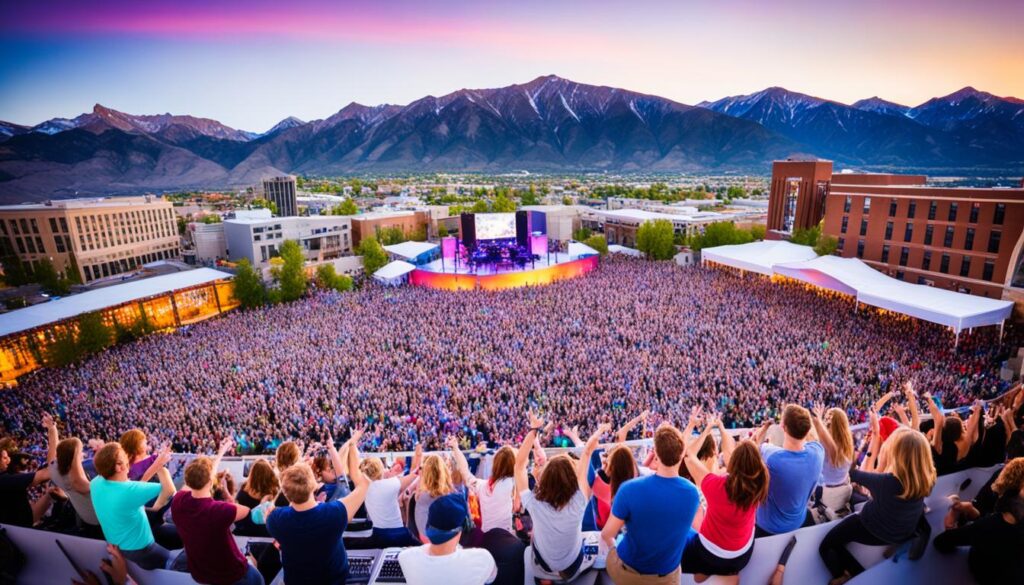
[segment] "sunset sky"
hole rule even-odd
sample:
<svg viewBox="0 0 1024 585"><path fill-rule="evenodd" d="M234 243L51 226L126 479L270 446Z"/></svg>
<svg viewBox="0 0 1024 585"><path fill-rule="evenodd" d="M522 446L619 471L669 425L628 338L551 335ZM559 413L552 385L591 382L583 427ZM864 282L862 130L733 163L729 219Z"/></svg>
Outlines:
<svg viewBox="0 0 1024 585"><path fill-rule="evenodd" d="M11 0L0 3L0 120L32 125L55 116L74 117L97 103L135 114L182 113L214 118L236 128L262 132L289 114L307 120L327 117L349 102L404 104L427 94L439 95L463 88L500 87L551 73L584 83L615 86L659 95L690 104L776 85L847 103L875 95L911 106L969 85L998 95L1024 97L1024 0L807 1L721 0L710 2L679 0L539 0L495 1L191 0Z"/></svg>

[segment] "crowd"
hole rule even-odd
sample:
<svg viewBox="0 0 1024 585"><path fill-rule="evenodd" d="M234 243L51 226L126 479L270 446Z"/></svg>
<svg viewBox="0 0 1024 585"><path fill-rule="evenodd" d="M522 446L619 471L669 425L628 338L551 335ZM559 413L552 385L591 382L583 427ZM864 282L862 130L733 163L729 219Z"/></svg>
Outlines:
<svg viewBox="0 0 1024 585"><path fill-rule="evenodd" d="M565 444L567 427L605 422L620 426L632 411L650 410L647 434L662 420L679 420L695 405L720 412L725 428L749 426L780 416L782 404L822 402L841 408L853 423L865 422L871 402L909 378L930 389L945 407L964 405L1006 390L998 375L999 362L1016 343L1014 330L1002 344L994 327L963 335L956 350L948 328L865 308L856 313L850 298L822 294L805 288L701 268L615 258L587 277L536 288L452 293L421 288L392 289L371 287L355 293L320 292L293 303L242 312L109 349L74 366L32 372L13 390L0 393L0 428L22 439L23 449L41 451L43 441L32 412L53 411L72 433L85 439L110 437L127 427L147 428L153 442L180 452L212 451L223 438L234 438L239 453L267 453L287 439L318 441L329 433L343 437L350 427L366 428L361 449L376 451L442 448L444 438L455 434L463 447L522 441L516 414L532 409L558 421L556 436Z"/></svg>

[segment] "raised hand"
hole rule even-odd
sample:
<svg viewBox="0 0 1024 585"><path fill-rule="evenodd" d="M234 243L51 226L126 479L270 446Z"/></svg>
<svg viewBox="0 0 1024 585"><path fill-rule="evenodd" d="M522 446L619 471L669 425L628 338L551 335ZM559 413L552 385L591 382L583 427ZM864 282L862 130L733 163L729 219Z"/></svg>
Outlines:
<svg viewBox="0 0 1024 585"><path fill-rule="evenodd" d="M227 453L230 451L234 443L234 439L229 437L224 439L220 442L217 454L219 457L223 457Z"/></svg>
<svg viewBox="0 0 1024 585"><path fill-rule="evenodd" d="M611 430L611 425L607 423L603 423L598 426L596 431L589 437L586 444L586 449L591 450L596 449L600 439L603 435Z"/></svg>
<svg viewBox="0 0 1024 585"><path fill-rule="evenodd" d="M42 416L42 425L45 429L49 430L51 428L56 426L53 417L48 413L44 413Z"/></svg>
<svg viewBox="0 0 1024 585"><path fill-rule="evenodd" d="M823 420L825 411L824 405L820 403L815 403L812 410L815 417L819 419L819 420Z"/></svg>
<svg viewBox="0 0 1024 585"><path fill-rule="evenodd" d="M167 465L171 461L172 457L171 451L169 445L165 445L161 447L154 462L157 466L162 467Z"/></svg>
<svg viewBox="0 0 1024 585"><path fill-rule="evenodd" d="M544 420L538 417L531 411L526 414L528 415L529 427L531 429L539 429L543 428L545 423Z"/></svg>

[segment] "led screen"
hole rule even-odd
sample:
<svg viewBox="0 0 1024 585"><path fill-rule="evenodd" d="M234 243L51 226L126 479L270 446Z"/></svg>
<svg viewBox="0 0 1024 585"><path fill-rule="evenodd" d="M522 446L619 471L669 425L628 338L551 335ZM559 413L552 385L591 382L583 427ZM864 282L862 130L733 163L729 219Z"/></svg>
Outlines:
<svg viewBox="0 0 1024 585"><path fill-rule="evenodd" d="M489 240L516 237L515 220L515 213L489 213L487 214L475 214L476 234L476 240Z"/></svg>

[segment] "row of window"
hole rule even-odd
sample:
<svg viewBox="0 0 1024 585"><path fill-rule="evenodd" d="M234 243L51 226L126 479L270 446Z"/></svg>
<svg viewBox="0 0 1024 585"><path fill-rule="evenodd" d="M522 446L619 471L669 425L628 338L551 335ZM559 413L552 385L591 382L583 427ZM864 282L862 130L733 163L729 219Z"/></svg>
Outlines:
<svg viewBox="0 0 1024 585"><path fill-rule="evenodd" d="M987 249L988 253L998 253L1001 242L1001 232L993 229L989 234ZM976 228L968 227L965 234L963 249L970 251L974 250L974 245L976 233ZM955 226L950 225L945 227L943 246L949 248L953 246L955 231ZM934 224L926 224L923 244L929 246L933 245L934 233ZM914 228L914 224L908 222L904 227L903 242L912 242ZM893 240L894 225L893 221L887 221L883 239L888 240ZM866 237L868 229L867 219L862 218L858 235ZM848 216L842 216L840 233L846 234L848 230Z"/></svg>
<svg viewBox="0 0 1024 585"><path fill-rule="evenodd" d="M982 275L983 280L991 282L994 274L994 260L984 260ZM972 257L963 254L958 275L962 277L968 277L970 272ZM938 271L944 274L949 274L951 255L944 252L941 256ZM926 250L922 256L921 269L925 271L931 271L933 254L931 250ZM910 251L909 247L903 246L900 250L898 265L904 267L908 265ZM886 244L882 246L880 262L885 263L890 263L890 246ZM864 258L865 240L858 240L856 254L856 258ZM838 250L842 251L845 246L845 238L838 238Z"/></svg>
<svg viewBox="0 0 1024 585"><path fill-rule="evenodd" d="M160 260L172 259L176 255L174 250L168 249L127 258L91 265L83 266L86 282L101 278L118 274L132 270L140 265Z"/></svg>
<svg viewBox="0 0 1024 585"><path fill-rule="evenodd" d="M1003 225L1005 218L1005 203L996 203L993 212L993 225ZM982 204L982 202L970 202L968 223L978 223ZM960 206L958 201L950 203L947 213L947 221L956 222ZM929 203L927 220L935 220L937 216L938 202L932 199ZM916 215L917 201L911 200L907 207L907 218L913 219ZM896 217L897 211L898 199L890 198L888 217ZM868 215L871 205L871 197L864 197L863 204L863 213ZM846 196L844 203L844 212L849 213L852 206L852 196Z"/></svg>
<svg viewBox="0 0 1024 585"><path fill-rule="evenodd" d="M129 243L134 243L162 237L172 237L175 233L175 224L172 211L168 209L157 210L147 209L124 212L75 216L76 227L79 232L80 243L84 250L91 250Z"/></svg>

